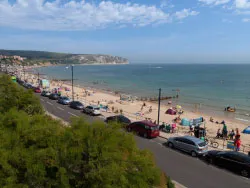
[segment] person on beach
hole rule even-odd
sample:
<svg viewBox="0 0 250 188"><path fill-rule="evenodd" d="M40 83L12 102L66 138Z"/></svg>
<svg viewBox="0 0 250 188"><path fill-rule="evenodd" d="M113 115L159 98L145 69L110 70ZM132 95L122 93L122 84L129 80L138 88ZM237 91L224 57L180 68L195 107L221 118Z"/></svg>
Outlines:
<svg viewBox="0 0 250 188"><path fill-rule="evenodd" d="M235 150L236 152L240 151L241 142L240 137L236 139L235 138L234 147L235 145Z"/></svg>
<svg viewBox="0 0 250 188"><path fill-rule="evenodd" d="M220 138L224 136L223 135L221 132L220 127L217 131L217 135L216 138Z"/></svg>
<svg viewBox="0 0 250 188"><path fill-rule="evenodd" d="M149 111L150 114L152 111L152 106L150 106Z"/></svg>
<svg viewBox="0 0 250 188"><path fill-rule="evenodd" d="M226 124L223 124L222 135L223 133L223 138L227 138L228 131L227 128Z"/></svg>
<svg viewBox="0 0 250 188"><path fill-rule="evenodd" d="M230 140L233 140L235 135L234 129L233 128L229 135Z"/></svg>
<svg viewBox="0 0 250 188"><path fill-rule="evenodd" d="M141 111L143 111L143 109L144 105L141 106Z"/></svg>

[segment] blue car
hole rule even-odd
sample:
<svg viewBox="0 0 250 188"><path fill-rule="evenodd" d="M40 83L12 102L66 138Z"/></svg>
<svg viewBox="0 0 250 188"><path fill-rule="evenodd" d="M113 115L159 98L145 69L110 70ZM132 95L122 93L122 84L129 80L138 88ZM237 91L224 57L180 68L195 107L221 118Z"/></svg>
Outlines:
<svg viewBox="0 0 250 188"><path fill-rule="evenodd" d="M63 96L58 98L58 103L65 105L67 105L72 101L67 97Z"/></svg>

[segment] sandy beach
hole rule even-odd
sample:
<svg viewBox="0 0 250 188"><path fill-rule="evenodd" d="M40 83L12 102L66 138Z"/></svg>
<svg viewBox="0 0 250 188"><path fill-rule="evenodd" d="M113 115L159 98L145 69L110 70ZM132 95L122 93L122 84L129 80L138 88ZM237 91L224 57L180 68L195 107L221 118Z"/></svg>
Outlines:
<svg viewBox="0 0 250 188"><path fill-rule="evenodd" d="M132 120L143 120L146 118L150 118L154 121L157 120L158 110L158 104L153 102L145 102L146 106L141 109L144 102L135 100L136 101L124 101L120 100L120 94L109 91L106 91L94 88L84 88L76 85L74 88L74 99L82 102L86 105L87 104L95 104L108 105L110 111L101 113L105 116L109 116L113 114L121 112ZM210 122L210 116L202 112L196 112L191 110L185 109L181 109L185 112L179 117L183 118L192 119L202 117L206 120L205 124L207 131L207 137L215 137L218 129L220 128L222 130L223 125ZM247 122L243 122L241 123L235 120L229 119L225 119L225 117L213 116L214 122L219 121L217 122L225 121L229 132L233 129L235 130L237 128L242 132L247 126ZM57 88L62 88L62 95L72 98L71 88L71 84L66 82L58 81L50 81L50 89ZM165 114L166 110L172 106L170 105L162 104L160 114L160 122L171 123L179 115L171 115ZM26 73L26 77L30 83L37 84L37 75L30 73ZM241 133L242 144L248 146L250 145L250 135ZM189 127L185 127L178 124L178 133L183 135L188 133ZM65 88L69 88L71 91L65 91ZM152 108L152 112L149 112L150 105ZM30 70L33 67L29 67ZM22 77L22 72L20 71Z"/></svg>

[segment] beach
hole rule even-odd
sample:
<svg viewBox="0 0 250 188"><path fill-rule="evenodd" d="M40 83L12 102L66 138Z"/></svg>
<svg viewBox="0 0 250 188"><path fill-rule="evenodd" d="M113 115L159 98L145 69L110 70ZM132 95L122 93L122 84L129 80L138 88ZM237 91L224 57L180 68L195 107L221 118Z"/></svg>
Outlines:
<svg viewBox="0 0 250 188"><path fill-rule="evenodd" d="M146 106L142 108L144 101L140 101L136 100L128 101L120 100L120 93L110 90L105 90L98 88L82 87L79 85L74 85L74 100L78 100L82 102L86 105L90 104L101 105L108 105L109 109L108 112L104 111L101 113L106 117L116 114L122 113L129 118L134 121L139 120L143 120L149 117L153 121L157 120L158 110L158 103L145 101ZM216 124L215 121L220 122L224 120L226 123L229 133L233 128L234 130L237 128L242 132L247 126L249 122L240 121L233 119L220 116L213 115L214 123L209 121L211 114L207 114L203 111L196 110L189 108L183 107L184 113L179 117L183 118L192 119L202 117L206 120L204 124L206 128L208 137L215 137L218 129L220 128L222 131L223 124ZM54 88L62 88L62 95L72 98L71 83L66 81L50 81L50 91ZM172 124L174 119L179 115L171 115L165 114L166 110L177 105L176 103L168 104L167 105L166 101L161 103L160 120L160 124L163 122ZM37 75L30 72L26 72L26 77L30 83L37 84ZM241 139L243 145L249 146L250 142L250 135L241 133ZM190 127L185 127L178 124L178 134L183 135L187 135ZM65 88L69 88L71 91L65 91ZM150 107L152 107L152 112L148 112ZM29 67L29 69L34 69L34 67ZM40 75L40 79L44 76ZM21 77L23 76L21 71Z"/></svg>

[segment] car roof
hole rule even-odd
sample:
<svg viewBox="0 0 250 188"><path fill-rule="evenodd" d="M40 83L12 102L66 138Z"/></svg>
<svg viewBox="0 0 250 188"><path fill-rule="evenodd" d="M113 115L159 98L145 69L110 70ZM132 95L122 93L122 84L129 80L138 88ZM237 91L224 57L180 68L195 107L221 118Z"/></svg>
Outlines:
<svg viewBox="0 0 250 188"><path fill-rule="evenodd" d="M228 154L226 153L231 154L237 155L244 159L246 162L250 163L250 156L247 155L247 154L239 152L233 151L221 151L218 153L223 153Z"/></svg>
<svg viewBox="0 0 250 188"><path fill-rule="evenodd" d="M177 137L180 138L185 138L192 141L196 143L199 143L204 142L204 141L198 138L191 136L184 136L182 137Z"/></svg>
<svg viewBox="0 0 250 188"><path fill-rule="evenodd" d="M145 120L142 120L144 121L139 121L134 123L142 123L150 127L152 127L159 126L149 121Z"/></svg>

